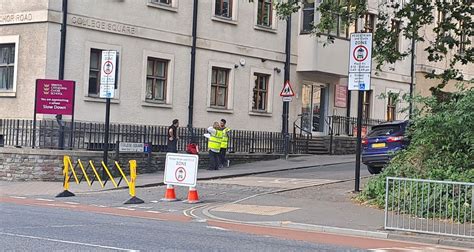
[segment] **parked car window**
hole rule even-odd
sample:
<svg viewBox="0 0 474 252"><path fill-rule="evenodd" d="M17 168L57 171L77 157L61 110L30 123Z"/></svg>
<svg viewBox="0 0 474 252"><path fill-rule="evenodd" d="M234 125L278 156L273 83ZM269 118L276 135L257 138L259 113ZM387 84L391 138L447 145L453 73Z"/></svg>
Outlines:
<svg viewBox="0 0 474 252"><path fill-rule="evenodd" d="M401 125L388 125L390 126L377 127L372 129L372 130L368 135L368 137L375 137L384 136L388 136L400 131L401 129Z"/></svg>

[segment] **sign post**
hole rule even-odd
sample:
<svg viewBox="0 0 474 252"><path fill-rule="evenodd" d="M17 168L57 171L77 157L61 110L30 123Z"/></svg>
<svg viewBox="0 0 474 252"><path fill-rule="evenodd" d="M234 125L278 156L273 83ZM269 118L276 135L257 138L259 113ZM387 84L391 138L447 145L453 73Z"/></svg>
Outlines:
<svg viewBox="0 0 474 252"><path fill-rule="evenodd" d="M32 147L34 148L36 144L36 115L39 114L67 115L71 115L72 127L74 124L74 111L75 89L75 81L66 80L36 79L35 96L33 128ZM71 129L71 136L70 143L72 146L72 141L73 127ZM59 142L63 141L65 140L61 138ZM60 145L59 147L65 147Z"/></svg>
<svg viewBox="0 0 474 252"><path fill-rule="evenodd" d="M100 80L99 98L106 98L106 103L105 126L104 141L103 152L104 150L103 159L104 163L107 165L108 160L109 138L110 114L110 104L111 98L114 98L116 82L117 72L117 61L118 55L117 51L102 51L102 60ZM105 177L105 171L103 171L104 175Z"/></svg>
<svg viewBox="0 0 474 252"><path fill-rule="evenodd" d="M364 92L370 90L371 82L371 73L372 65L371 67L372 55L372 33L352 33L351 37L349 57L349 77L348 90L358 90L358 102L357 125L357 137L356 156L355 179L355 192L359 192L360 178L361 145L362 121L362 115L363 111L362 106Z"/></svg>
<svg viewBox="0 0 474 252"><path fill-rule="evenodd" d="M288 123L288 112L289 102L293 101L292 100L292 97L295 95L290 83L289 80L286 80L282 90L281 89L280 95L282 99L284 106L284 111L283 115L284 119L283 121L284 147L284 151L285 159L289 158L288 157L289 149L289 144Z"/></svg>

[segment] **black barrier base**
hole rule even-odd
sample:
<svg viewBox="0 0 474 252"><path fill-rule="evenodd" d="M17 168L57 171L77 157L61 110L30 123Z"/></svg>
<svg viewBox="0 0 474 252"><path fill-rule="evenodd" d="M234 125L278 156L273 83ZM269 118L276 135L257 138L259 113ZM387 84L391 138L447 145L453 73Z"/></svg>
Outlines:
<svg viewBox="0 0 474 252"><path fill-rule="evenodd" d="M133 196L133 197L128 200L129 201L124 202L124 204L140 204L144 203L144 201L140 199L135 196Z"/></svg>
<svg viewBox="0 0 474 252"><path fill-rule="evenodd" d="M58 197L70 197L75 196L75 194L67 190L65 190L62 192L55 196Z"/></svg>

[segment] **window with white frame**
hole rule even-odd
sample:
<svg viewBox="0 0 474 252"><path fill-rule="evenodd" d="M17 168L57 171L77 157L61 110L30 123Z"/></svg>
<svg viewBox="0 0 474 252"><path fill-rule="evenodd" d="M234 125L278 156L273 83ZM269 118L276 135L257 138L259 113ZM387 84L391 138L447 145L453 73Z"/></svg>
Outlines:
<svg viewBox="0 0 474 252"><path fill-rule="evenodd" d="M375 31L376 23L376 14L371 13L367 13L366 15L365 13L364 24L364 28L365 32L369 33L373 33Z"/></svg>
<svg viewBox="0 0 474 252"><path fill-rule="evenodd" d="M214 15L218 17L222 17L230 19L234 18L233 17L233 0L215 0Z"/></svg>
<svg viewBox="0 0 474 252"><path fill-rule="evenodd" d="M15 43L7 43L5 44L0 44L0 92L14 92L15 68Z"/></svg>
<svg viewBox="0 0 474 252"><path fill-rule="evenodd" d="M148 57L147 62L146 90L145 100L149 102L154 102L165 103L167 98L168 68L168 60L160 59L156 58Z"/></svg>
<svg viewBox="0 0 474 252"><path fill-rule="evenodd" d="M273 13L273 4L272 0L258 0L257 7L257 25L267 27L272 27Z"/></svg>
<svg viewBox="0 0 474 252"><path fill-rule="evenodd" d="M253 91L252 110L255 111L262 112L266 112L268 107L268 94L270 75L266 74L258 73L254 73L254 77L255 81Z"/></svg>
<svg viewBox="0 0 474 252"><path fill-rule="evenodd" d="M230 75L230 69L223 68L217 67L212 67L211 82L210 106L213 107L223 108L227 108L228 102L228 95Z"/></svg>
<svg viewBox="0 0 474 252"><path fill-rule="evenodd" d="M315 2L306 0L303 2L302 15L302 19L303 17L302 23L302 27L301 29L302 33L308 33L312 32L313 28L314 18L315 6Z"/></svg>
<svg viewBox="0 0 474 252"><path fill-rule="evenodd" d="M89 75L88 88L88 96L97 97L99 96L100 88L100 74L101 66L102 54L102 50L100 49L91 48L90 53Z"/></svg>
<svg viewBox="0 0 474 252"><path fill-rule="evenodd" d="M387 98L387 116L386 114L387 121L392 121L396 120L396 107L398 100L398 93L395 93L389 92Z"/></svg>
<svg viewBox="0 0 474 252"><path fill-rule="evenodd" d="M172 0L151 0L151 3L153 3L165 5L171 6L172 4Z"/></svg>
<svg viewBox="0 0 474 252"><path fill-rule="evenodd" d="M398 36L395 42L394 49L396 52L400 52L401 46L400 44L401 42L399 37L401 32L401 21L394 19L392 19L391 26L391 31Z"/></svg>

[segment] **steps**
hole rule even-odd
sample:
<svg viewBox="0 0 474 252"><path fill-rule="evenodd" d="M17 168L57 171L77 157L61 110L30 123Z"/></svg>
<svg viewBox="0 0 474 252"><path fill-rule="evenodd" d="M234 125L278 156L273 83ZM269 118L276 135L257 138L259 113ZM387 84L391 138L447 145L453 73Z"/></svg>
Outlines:
<svg viewBox="0 0 474 252"><path fill-rule="evenodd" d="M326 137L313 137L313 138L309 140L308 147L308 154L318 154L320 155L325 154L329 154L329 139L326 139Z"/></svg>

